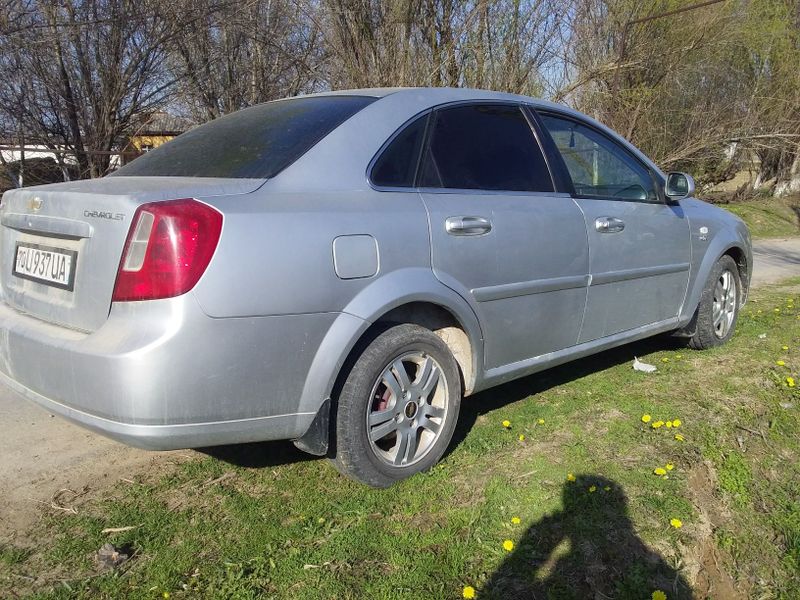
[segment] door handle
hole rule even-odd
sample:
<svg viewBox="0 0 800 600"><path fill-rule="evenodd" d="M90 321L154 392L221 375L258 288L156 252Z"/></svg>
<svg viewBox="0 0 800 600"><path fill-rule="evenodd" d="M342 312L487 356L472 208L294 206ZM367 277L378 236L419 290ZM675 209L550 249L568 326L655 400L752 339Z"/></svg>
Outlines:
<svg viewBox="0 0 800 600"><path fill-rule="evenodd" d="M477 216L461 216L457 217L450 217L446 219L445 226L447 233L452 235L471 236L483 235L491 231L492 225L488 219Z"/></svg>
<svg viewBox="0 0 800 600"><path fill-rule="evenodd" d="M620 219L612 217L601 217L596 219L595 226L596 231L600 233L612 233L621 232L625 227L625 223Z"/></svg>

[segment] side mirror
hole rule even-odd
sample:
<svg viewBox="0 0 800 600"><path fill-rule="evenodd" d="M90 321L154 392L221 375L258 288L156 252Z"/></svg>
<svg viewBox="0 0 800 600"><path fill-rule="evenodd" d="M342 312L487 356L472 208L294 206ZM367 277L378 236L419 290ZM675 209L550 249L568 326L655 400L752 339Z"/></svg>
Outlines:
<svg viewBox="0 0 800 600"><path fill-rule="evenodd" d="M669 200L675 201L692 196L695 192L695 184L693 179L690 175L680 172L670 172L667 176L665 187L665 194Z"/></svg>

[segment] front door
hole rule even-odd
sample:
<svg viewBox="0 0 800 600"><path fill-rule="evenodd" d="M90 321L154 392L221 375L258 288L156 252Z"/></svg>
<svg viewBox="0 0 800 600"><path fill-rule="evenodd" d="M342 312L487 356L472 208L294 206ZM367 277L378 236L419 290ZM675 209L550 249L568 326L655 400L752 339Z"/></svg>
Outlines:
<svg viewBox="0 0 800 600"><path fill-rule="evenodd" d="M588 277L588 246L582 212L568 194L555 193L552 179L530 122L517 104L480 105L470 104L439 109L433 114L418 183L429 215L434 273L442 282L469 297L478 315L485 338L485 367L491 369L576 345L585 306Z"/></svg>
<svg viewBox="0 0 800 600"><path fill-rule="evenodd" d="M575 200L583 212L589 243L591 279L584 322L580 335L582 343L677 317L685 297L688 282L690 262L689 223L679 204L667 204L659 190L658 180L648 167L620 144L593 127L568 117L554 114L541 114L542 122L558 148L575 188Z"/></svg>

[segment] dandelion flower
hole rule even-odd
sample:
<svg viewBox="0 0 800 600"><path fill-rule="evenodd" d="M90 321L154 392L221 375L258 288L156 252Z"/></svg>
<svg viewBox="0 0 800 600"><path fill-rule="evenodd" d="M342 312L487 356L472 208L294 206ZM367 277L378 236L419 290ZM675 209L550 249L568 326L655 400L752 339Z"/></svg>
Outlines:
<svg viewBox="0 0 800 600"><path fill-rule="evenodd" d="M659 420L659 421L654 422L650 425L653 429L657 429L661 427L665 424L664 421Z"/></svg>
<svg viewBox="0 0 800 600"><path fill-rule="evenodd" d="M502 426L505 428L510 428L511 426L511 422L508 420L503 420L502 422Z"/></svg>
<svg viewBox="0 0 800 600"><path fill-rule="evenodd" d="M775 313L779 313L781 312L780 308L775 308L774 311Z"/></svg>
<svg viewBox="0 0 800 600"><path fill-rule="evenodd" d="M570 473L567 474L566 478L568 482L575 482L576 480L576 478L574 474L570 472Z"/></svg>
<svg viewBox="0 0 800 600"><path fill-rule="evenodd" d="M166 600L168 600L171 596L169 592L168 591L164 591L162 594L162 597Z"/></svg>
<svg viewBox="0 0 800 600"><path fill-rule="evenodd" d="M684 436L681 434L675 434L674 439L681 442L685 440Z"/></svg>
<svg viewBox="0 0 800 600"><path fill-rule="evenodd" d="M776 363L777 366L781 366L781 367L785 366L785 362L782 360L777 360Z"/></svg>
<svg viewBox="0 0 800 600"><path fill-rule="evenodd" d="M666 463L665 467L667 471L672 471L674 468L674 464L670 463Z"/></svg>
<svg viewBox="0 0 800 600"><path fill-rule="evenodd" d="M658 475L659 476L665 476L667 472L664 468L660 467L659 467L655 469L654 470L654 474Z"/></svg>
<svg viewBox="0 0 800 600"><path fill-rule="evenodd" d="M667 596L665 592L661 590L657 590L653 591L652 596L651 595L652 600L667 600Z"/></svg>
<svg viewBox="0 0 800 600"><path fill-rule="evenodd" d="M663 359L662 357L662 362L665 363L669 362L669 358L668 357L664 357Z"/></svg>
<svg viewBox="0 0 800 600"><path fill-rule="evenodd" d="M644 423L648 423L650 422L652 418L650 414L644 414L643 416L642 414L641 421Z"/></svg>
<svg viewBox="0 0 800 600"><path fill-rule="evenodd" d="M543 418L539 418L537 422L538 422L539 425L543 425L545 424L545 420Z"/></svg>
<svg viewBox="0 0 800 600"><path fill-rule="evenodd" d="M521 519L519 517L515 516L511 518L511 523L514 524L519 524L521 523Z"/></svg>
<svg viewBox="0 0 800 600"><path fill-rule="evenodd" d="M681 528L683 524L681 520L676 518L672 518L670 521L670 525L674 528L678 529Z"/></svg>
<svg viewBox="0 0 800 600"><path fill-rule="evenodd" d="M593 485L588 488L589 493L594 493L596 490L597 489L595 485Z"/></svg>
<svg viewBox="0 0 800 600"><path fill-rule="evenodd" d="M471 586L464 586L462 593L463 598L468 599L473 599L476 597L476 593L475 589ZM655 595L653 600L661 600L659 599L655 599ZM666 600L666 598L662 599Z"/></svg>
<svg viewBox="0 0 800 600"><path fill-rule="evenodd" d="M665 423L665 427L668 428L668 429L673 427L673 425L672 421L668 421Z"/></svg>
<svg viewBox="0 0 800 600"><path fill-rule="evenodd" d="M788 351L789 349L790 348L786 345L785 345L781 347L783 351Z"/></svg>
<svg viewBox="0 0 800 600"><path fill-rule="evenodd" d="M505 551L510 552L514 549L514 544L512 540L506 539L503 543L503 547Z"/></svg>
<svg viewBox="0 0 800 600"><path fill-rule="evenodd" d="M795 382L794 378L790 376L791 377L787 377L786 380L788 387L793 388L791 387L795 387Z"/></svg>
<svg viewBox="0 0 800 600"><path fill-rule="evenodd" d="M524 434L519 434L519 441L521 441L521 442L525 440L525 438Z"/></svg>
<svg viewBox="0 0 800 600"><path fill-rule="evenodd" d="M672 426L675 428L680 427L682 423L680 419L674 419L672 422Z"/></svg>

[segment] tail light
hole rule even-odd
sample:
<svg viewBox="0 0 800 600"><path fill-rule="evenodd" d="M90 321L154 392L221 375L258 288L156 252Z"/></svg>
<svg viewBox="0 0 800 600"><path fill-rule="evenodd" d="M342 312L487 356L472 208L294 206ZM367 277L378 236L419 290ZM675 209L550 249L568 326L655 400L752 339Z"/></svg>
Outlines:
<svg viewBox="0 0 800 600"><path fill-rule="evenodd" d="M136 211L127 239L119 268L112 298L114 302L158 299L178 296L192 289L205 271L216 249L221 232L223 217L218 211L194 199L183 199L142 205Z"/></svg>

